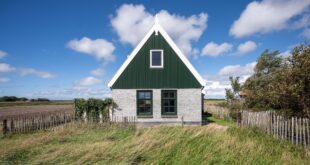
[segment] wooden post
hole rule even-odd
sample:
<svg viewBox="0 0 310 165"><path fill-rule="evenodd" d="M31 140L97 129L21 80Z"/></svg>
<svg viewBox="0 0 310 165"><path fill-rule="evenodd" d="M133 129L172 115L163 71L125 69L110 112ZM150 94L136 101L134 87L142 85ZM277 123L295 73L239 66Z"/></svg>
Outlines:
<svg viewBox="0 0 310 165"><path fill-rule="evenodd" d="M306 146L306 131L305 128L306 130L305 126L306 127L305 123L305 119L303 119L303 140L304 144L303 142L304 146Z"/></svg>
<svg viewBox="0 0 310 165"><path fill-rule="evenodd" d="M8 130L7 123L7 119L4 119L3 122L3 133L4 135L7 134Z"/></svg>
<svg viewBox="0 0 310 165"><path fill-rule="evenodd" d="M183 115L181 118L181 124L183 128L184 123L183 119Z"/></svg>

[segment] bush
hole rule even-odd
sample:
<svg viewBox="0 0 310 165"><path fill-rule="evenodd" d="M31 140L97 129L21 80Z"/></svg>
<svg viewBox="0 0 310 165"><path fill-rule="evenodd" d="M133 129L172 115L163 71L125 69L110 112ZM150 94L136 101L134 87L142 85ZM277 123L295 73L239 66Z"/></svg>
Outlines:
<svg viewBox="0 0 310 165"><path fill-rule="evenodd" d="M100 111L103 116L103 118L107 118L108 116L108 107L113 105L113 100L109 98L105 99L106 100L92 98L88 99L88 100L80 98L76 98L75 100L74 98L75 116L80 119L85 111L87 113L87 117L94 119L99 119L99 117Z"/></svg>

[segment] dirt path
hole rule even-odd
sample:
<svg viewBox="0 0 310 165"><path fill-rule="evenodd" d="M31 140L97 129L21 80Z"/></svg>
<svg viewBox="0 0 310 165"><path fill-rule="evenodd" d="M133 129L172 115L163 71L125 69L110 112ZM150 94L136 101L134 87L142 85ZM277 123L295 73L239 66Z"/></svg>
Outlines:
<svg viewBox="0 0 310 165"><path fill-rule="evenodd" d="M37 105L33 106L16 106L4 107L0 107L0 119L8 116L23 115L35 113L42 113L57 112L55 111L60 112L58 111L69 113L73 112L73 105Z"/></svg>

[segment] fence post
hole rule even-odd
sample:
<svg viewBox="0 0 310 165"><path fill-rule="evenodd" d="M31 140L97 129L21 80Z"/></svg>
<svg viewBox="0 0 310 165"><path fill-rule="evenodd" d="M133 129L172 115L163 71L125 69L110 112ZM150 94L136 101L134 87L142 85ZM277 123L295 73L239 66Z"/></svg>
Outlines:
<svg viewBox="0 0 310 165"><path fill-rule="evenodd" d="M4 119L3 122L3 134L7 134L8 129L7 124L7 119Z"/></svg>
<svg viewBox="0 0 310 165"><path fill-rule="evenodd" d="M103 119L102 111L100 111L99 114L99 122L102 124L104 122L102 121Z"/></svg>
<svg viewBox="0 0 310 165"><path fill-rule="evenodd" d="M87 112L85 110L83 113L83 118L86 123L87 121Z"/></svg>
<svg viewBox="0 0 310 165"><path fill-rule="evenodd" d="M11 133L15 132L14 131L14 121L15 120L11 119L10 130Z"/></svg>

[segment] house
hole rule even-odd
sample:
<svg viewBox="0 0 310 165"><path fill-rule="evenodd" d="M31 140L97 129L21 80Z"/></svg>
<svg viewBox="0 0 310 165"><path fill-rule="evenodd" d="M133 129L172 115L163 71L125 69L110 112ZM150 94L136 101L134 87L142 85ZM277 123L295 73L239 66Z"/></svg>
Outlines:
<svg viewBox="0 0 310 165"><path fill-rule="evenodd" d="M180 124L181 122L185 124L201 124L202 119L203 101L203 88L205 84L203 79L176 45L159 23L156 16L154 24L142 40L136 47L116 73L108 85L112 91L112 97L117 106L111 113L112 117L133 116L137 117L137 123L154 124Z"/></svg>

